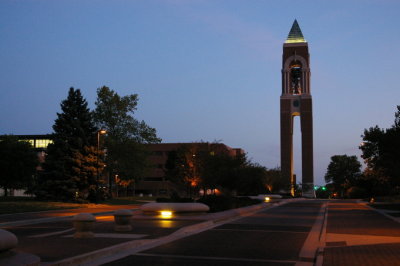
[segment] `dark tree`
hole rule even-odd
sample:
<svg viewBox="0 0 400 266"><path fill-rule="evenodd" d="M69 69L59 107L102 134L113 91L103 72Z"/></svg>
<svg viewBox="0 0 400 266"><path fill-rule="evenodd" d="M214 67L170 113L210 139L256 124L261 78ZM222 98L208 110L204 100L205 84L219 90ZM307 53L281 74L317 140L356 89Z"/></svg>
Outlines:
<svg viewBox="0 0 400 266"><path fill-rule="evenodd" d="M267 192L267 169L264 167L258 164L248 162L246 165L239 170L239 177L237 181L237 191L239 195L254 195L263 194Z"/></svg>
<svg viewBox="0 0 400 266"><path fill-rule="evenodd" d="M201 179L202 173L202 166L201 168L203 158L198 145L194 144L187 144L179 147L177 151L170 152L165 166L166 170L166 178L177 185L186 187L187 193L189 197L198 192L199 186L203 184L203 180ZM206 153L206 150L201 151Z"/></svg>
<svg viewBox="0 0 400 266"><path fill-rule="evenodd" d="M43 172L40 176L39 183L36 193L39 198L61 200L66 201L87 199L95 184L96 180L97 170L102 165L98 158L96 146L97 142L96 136L97 130L94 124L91 113L79 89L70 88L67 99L61 102L61 113L57 113L57 118L53 126L54 131L53 136L54 143L48 146L47 154Z"/></svg>
<svg viewBox="0 0 400 266"><path fill-rule="evenodd" d="M106 159L106 168L109 178L109 191L111 196L112 181L116 174L122 180L140 179L144 174L148 167L147 159L148 153L143 144L150 143L157 143L161 141L156 135L156 130L150 127L143 121L138 121L133 115L137 108L138 100L138 95L134 94L121 97L114 91L105 86L97 90L96 108L94 111L94 118L98 127L107 131L105 142L105 146L107 150Z"/></svg>
<svg viewBox="0 0 400 266"><path fill-rule="evenodd" d="M290 182L283 179L281 173L281 169L278 167L270 169L267 169L266 174L266 185L268 192L273 193L278 193L282 191L280 190L286 191L290 190L291 185Z"/></svg>
<svg viewBox="0 0 400 266"><path fill-rule="evenodd" d="M0 187L4 189L4 196L8 196L8 189L26 189L32 184L34 176L36 172L36 167L38 164L38 158L36 153L32 147L28 142L19 141L15 136L4 136L0 141Z"/></svg>
<svg viewBox="0 0 400 266"><path fill-rule="evenodd" d="M356 156L339 155L331 156L331 161L327 168L327 172L325 176L326 183L333 183L337 191L340 191L343 198L347 189L356 184L359 179L361 175L361 165Z"/></svg>
<svg viewBox="0 0 400 266"><path fill-rule="evenodd" d="M400 192L400 106L397 106L397 110L395 114L395 120L393 126L387 129L382 129L377 126L364 130L363 142L360 148L362 151L362 157L366 162L368 169L368 175L371 182L371 177L378 180L372 182L383 185L385 179L387 184L386 187L391 187L390 191L386 191L396 193Z"/></svg>

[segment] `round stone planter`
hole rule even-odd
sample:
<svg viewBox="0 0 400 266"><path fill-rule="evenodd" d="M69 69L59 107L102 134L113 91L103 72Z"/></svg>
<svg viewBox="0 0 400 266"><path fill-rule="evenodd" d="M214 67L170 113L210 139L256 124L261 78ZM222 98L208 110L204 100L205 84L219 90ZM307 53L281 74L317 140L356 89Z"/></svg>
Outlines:
<svg viewBox="0 0 400 266"><path fill-rule="evenodd" d="M0 252L3 252L12 249L16 247L18 243L18 240L16 236L12 233L2 229L0 229Z"/></svg>
<svg viewBox="0 0 400 266"><path fill-rule="evenodd" d="M73 224L76 231L74 235L74 238L90 238L94 237L94 235L93 230L96 219L92 214L88 213L82 213L75 215L73 219Z"/></svg>
<svg viewBox="0 0 400 266"><path fill-rule="evenodd" d="M40 258L36 255L25 253L20 252L14 249L17 247L18 241L17 237L12 233L2 229L0 229L0 265L21 265L40 266Z"/></svg>
<svg viewBox="0 0 400 266"><path fill-rule="evenodd" d="M132 211L125 209L122 209L115 211L114 214L115 225L114 230L120 232L132 231L131 220L133 214Z"/></svg>

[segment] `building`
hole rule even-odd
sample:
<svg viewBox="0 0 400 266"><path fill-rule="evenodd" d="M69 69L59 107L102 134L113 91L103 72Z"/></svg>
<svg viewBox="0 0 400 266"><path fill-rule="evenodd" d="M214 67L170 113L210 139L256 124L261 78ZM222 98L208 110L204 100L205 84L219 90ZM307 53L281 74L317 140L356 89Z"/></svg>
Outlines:
<svg viewBox="0 0 400 266"><path fill-rule="evenodd" d="M166 163L171 152L176 151L183 146L189 146L194 147L197 153L208 152L216 154L226 154L232 156L236 156L244 154L244 150L237 148L233 148L221 143L202 143L171 143L149 144L147 145L151 153L149 158L152 166L147 177L143 178L140 182L137 183L135 189L137 193L157 195L169 195L172 191L178 192L183 189L176 186L176 185L165 179Z"/></svg>
<svg viewBox="0 0 400 266"><path fill-rule="evenodd" d="M295 20L290 31L287 39L283 45L282 68L282 93L280 97L281 144L281 165L282 177L292 184L291 194L294 195L294 184L296 183L293 164L293 120L295 116L300 116L302 148L302 194L306 197L314 197L313 156L313 130L312 107L312 99L310 87L310 57L307 43L296 20Z"/></svg>

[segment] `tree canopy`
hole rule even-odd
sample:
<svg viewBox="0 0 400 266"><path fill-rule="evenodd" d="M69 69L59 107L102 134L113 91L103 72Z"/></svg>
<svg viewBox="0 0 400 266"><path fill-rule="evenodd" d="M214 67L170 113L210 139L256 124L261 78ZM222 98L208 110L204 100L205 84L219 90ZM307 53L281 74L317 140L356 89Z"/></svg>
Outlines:
<svg viewBox="0 0 400 266"><path fill-rule="evenodd" d="M360 148L362 151L362 157L367 165L368 176L376 178L381 181L386 180L389 187L392 187L392 192L400 193L400 106L397 106L397 110L395 113L395 118L394 123L390 128L382 129L377 126L364 130L364 134L362 136L363 142Z"/></svg>
<svg viewBox="0 0 400 266"><path fill-rule="evenodd" d="M36 172L36 167L38 164L38 158L36 153L30 143L22 141L18 141L18 138L11 136L4 136L0 141L0 185L4 190L4 195L7 196L8 189L26 189L33 181L33 176Z"/></svg>
<svg viewBox="0 0 400 266"><path fill-rule="evenodd" d="M361 175L361 165L356 156L340 155L335 155L331 157L331 162L329 163L325 177L326 182L334 184L337 190L341 191L343 197L345 192L345 191L357 182Z"/></svg>
<svg viewBox="0 0 400 266"><path fill-rule="evenodd" d="M123 96L119 96L116 92L105 86L103 86L97 90L97 99L95 105L94 116L96 124L99 128L107 130L107 138L112 138L118 140L133 140L137 143L157 143L161 141L156 134L156 129L150 127L143 121L139 121L134 118L134 113L137 109L138 101L138 95L134 94Z"/></svg>
<svg viewBox="0 0 400 266"><path fill-rule="evenodd" d="M147 143L157 143L161 141L156 134L156 129L150 127L143 121L139 121L134 117L134 113L137 109L138 101L138 95L134 94L123 96L118 95L116 92L105 86L97 89L97 94L96 107L93 113L97 127L107 131L104 145L107 151L106 157L106 168L109 178L109 185L110 193L114 176L118 175L118 179L127 180L142 178L148 167L147 158L148 153L144 145Z"/></svg>

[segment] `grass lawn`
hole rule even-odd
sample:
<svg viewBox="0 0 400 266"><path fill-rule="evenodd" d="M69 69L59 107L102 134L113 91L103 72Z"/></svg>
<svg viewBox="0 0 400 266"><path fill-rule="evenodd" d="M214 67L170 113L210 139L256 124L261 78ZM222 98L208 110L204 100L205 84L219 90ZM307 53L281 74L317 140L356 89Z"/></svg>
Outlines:
<svg viewBox="0 0 400 266"><path fill-rule="evenodd" d="M29 200L25 201L19 200L17 201L0 201L0 214L20 213L23 212L31 212L51 210L69 209L78 208L82 208L87 206L87 204L68 203L56 202L44 202Z"/></svg>
<svg viewBox="0 0 400 266"><path fill-rule="evenodd" d="M71 209L78 208L84 208L93 206L93 204L72 203L58 202L52 202L38 201L32 198L22 197L6 197L8 198L0 197L0 214L6 214L27 212L31 212L51 210ZM154 198L148 197L123 197L119 198L114 198L100 203L100 204L111 205L120 205L139 204L143 204L149 201L154 201Z"/></svg>

